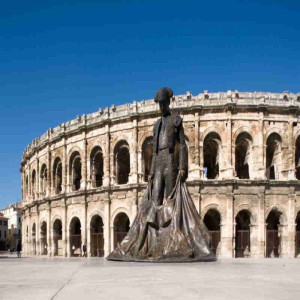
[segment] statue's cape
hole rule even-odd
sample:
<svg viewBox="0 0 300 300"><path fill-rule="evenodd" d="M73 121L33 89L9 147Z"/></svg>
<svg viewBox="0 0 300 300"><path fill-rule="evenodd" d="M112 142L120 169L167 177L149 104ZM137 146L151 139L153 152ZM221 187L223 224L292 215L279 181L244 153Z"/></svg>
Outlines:
<svg viewBox="0 0 300 300"><path fill-rule="evenodd" d="M138 212L130 229L126 237L107 258L109 260L132 261L167 262L202 261L212 261L216 259L209 246L210 240L210 235L197 210L187 188L186 183L181 181L179 176L171 194L161 206L156 206L152 200L152 181L149 183Z"/></svg>

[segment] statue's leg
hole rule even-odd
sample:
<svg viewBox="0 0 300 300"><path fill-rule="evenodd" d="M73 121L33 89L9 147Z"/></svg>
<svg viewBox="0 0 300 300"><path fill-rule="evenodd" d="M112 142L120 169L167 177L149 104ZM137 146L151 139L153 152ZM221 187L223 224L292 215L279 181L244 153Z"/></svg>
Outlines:
<svg viewBox="0 0 300 300"><path fill-rule="evenodd" d="M153 188L152 192L153 200L156 204L157 205L161 205L163 201L164 195L164 189L165 187L163 175L163 167L164 169L163 163L161 164L157 163L155 167L155 172L154 177Z"/></svg>
<svg viewBox="0 0 300 300"><path fill-rule="evenodd" d="M178 174L178 169L174 158L174 154L171 153L170 152L166 158L167 165L165 169L164 170L164 179L166 187L166 197L168 197L171 193L176 183L176 179Z"/></svg>

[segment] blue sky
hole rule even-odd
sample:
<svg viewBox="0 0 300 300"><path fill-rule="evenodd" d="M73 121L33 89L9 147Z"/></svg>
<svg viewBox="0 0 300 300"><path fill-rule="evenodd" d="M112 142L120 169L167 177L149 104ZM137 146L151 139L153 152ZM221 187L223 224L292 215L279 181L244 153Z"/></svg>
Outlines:
<svg viewBox="0 0 300 300"><path fill-rule="evenodd" d="M163 86L170 86L177 95L189 91L195 94L208 90L213 92L231 90L249 91L300 92L300 4L299 0L221 1L113 1L80 1L72 0L14 1L1 1L0 20L0 207L21 200L20 165L22 153L27 144L50 128L83 114L95 111L99 108L153 97L156 90Z"/></svg>

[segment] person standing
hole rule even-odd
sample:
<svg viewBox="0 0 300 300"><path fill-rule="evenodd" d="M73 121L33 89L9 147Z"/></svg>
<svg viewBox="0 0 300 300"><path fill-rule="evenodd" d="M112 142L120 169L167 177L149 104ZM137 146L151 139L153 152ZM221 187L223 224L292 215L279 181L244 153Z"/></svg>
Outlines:
<svg viewBox="0 0 300 300"><path fill-rule="evenodd" d="M17 248L17 257L20 258L21 258L21 249L22 251L21 247L21 243L22 242L18 241Z"/></svg>
<svg viewBox="0 0 300 300"><path fill-rule="evenodd" d="M83 257L87 257L87 248L85 242L82 247L83 253L82 257L83 255Z"/></svg>

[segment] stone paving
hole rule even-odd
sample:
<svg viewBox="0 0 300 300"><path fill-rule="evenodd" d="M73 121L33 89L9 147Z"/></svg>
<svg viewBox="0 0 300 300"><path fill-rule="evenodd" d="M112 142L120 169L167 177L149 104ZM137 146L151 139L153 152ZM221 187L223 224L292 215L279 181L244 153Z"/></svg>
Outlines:
<svg viewBox="0 0 300 300"><path fill-rule="evenodd" d="M15 256L0 257L0 299L40 299L84 299L156 299L214 299L218 300L235 299L251 300L264 299L280 300L291 299L300 299L300 259L225 259L207 263L171 264L109 262L102 258L45 258L25 257L18 260Z"/></svg>

